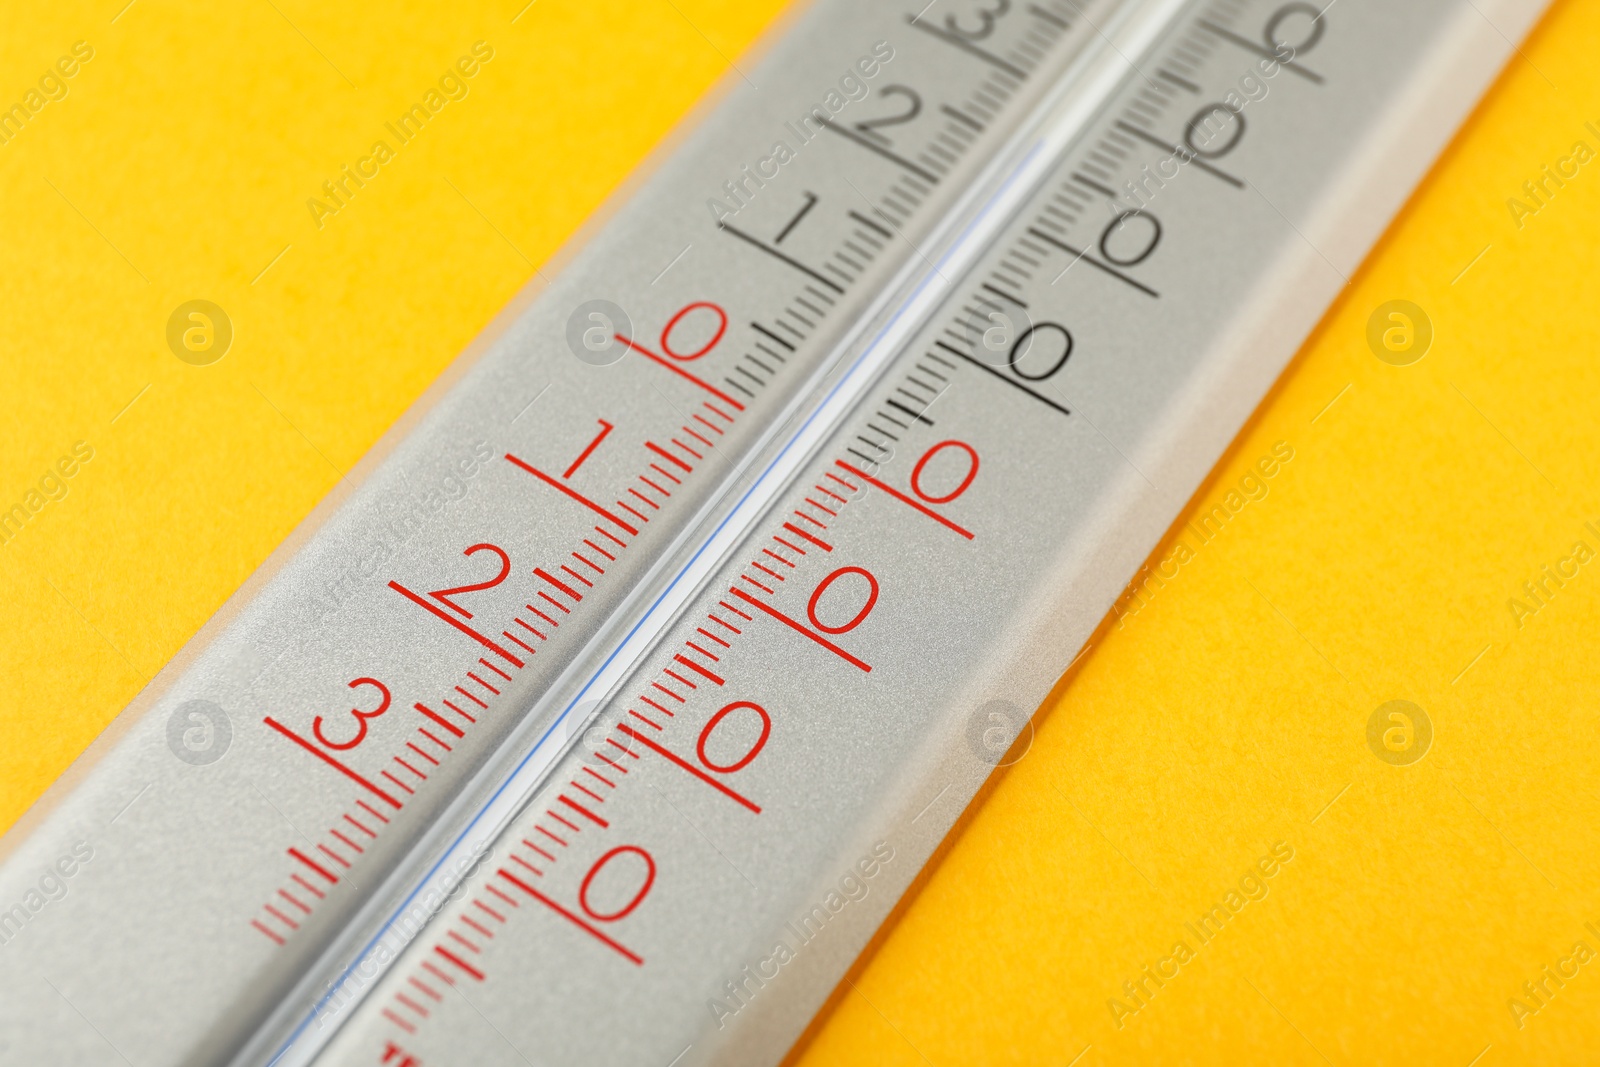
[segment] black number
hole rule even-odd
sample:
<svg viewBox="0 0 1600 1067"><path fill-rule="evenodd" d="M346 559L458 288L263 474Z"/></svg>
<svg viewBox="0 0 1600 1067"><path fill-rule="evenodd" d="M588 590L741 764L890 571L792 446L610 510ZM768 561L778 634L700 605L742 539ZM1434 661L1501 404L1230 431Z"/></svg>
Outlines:
<svg viewBox="0 0 1600 1067"><path fill-rule="evenodd" d="M806 190L803 194L806 199L805 203L798 211L786 224L774 240L774 244L780 244L787 237L818 201L818 196Z"/></svg>
<svg viewBox="0 0 1600 1067"><path fill-rule="evenodd" d="M1200 108L1185 125L1184 144L1198 156L1205 159L1217 159L1227 154L1237 146L1245 130L1245 119L1243 114L1221 103L1213 103ZM1218 147L1211 144L1220 134L1225 136L1224 142ZM1202 144L1196 144L1197 135L1201 140Z"/></svg>
<svg viewBox="0 0 1600 1067"><path fill-rule="evenodd" d="M1041 381L1054 375L1065 364L1073 349L1073 338L1065 327L1053 322L1044 322L1031 326L1019 335L1010 352L1007 363L1018 377L1031 382ZM1059 348L1059 355L1051 356L1051 348ZM1035 352L1035 337L1038 337L1038 353ZM1044 370L1036 369L1044 363Z"/></svg>
<svg viewBox="0 0 1600 1067"><path fill-rule="evenodd" d="M998 19L1008 13L1011 7L1011 0L995 0L994 7L981 9L976 13L980 23L978 29L969 29L961 25L957 15L947 15L945 21L947 29L972 41L984 40L993 33Z"/></svg>
<svg viewBox="0 0 1600 1067"><path fill-rule="evenodd" d="M1129 267L1141 263L1151 255L1159 243L1162 233L1159 221L1151 213L1141 210L1132 210L1119 213L1103 231L1098 244L1099 249L1106 260L1120 267ZM1127 227L1141 222L1147 233L1143 243L1132 251L1114 251L1112 246L1114 238L1125 232L1137 233ZM1118 241L1117 245L1125 250L1129 247L1127 241Z"/></svg>
<svg viewBox="0 0 1600 1067"><path fill-rule="evenodd" d="M907 108L900 113L862 121L855 124L854 128L861 133L884 145L889 145L889 138L878 132L877 127L898 125L911 121L919 115L922 108L922 101L919 94L908 87L896 84L883 86L879 93L884 96L904 96L908 102Z"/></svg>
<svg viewBox="0 0 1600 1067"><path fill-rule="evenodd" d="M1311 3L1295 2L1286 4L1276 10L1266 24L1263 35L1266 44L1275 54L1296 57L1315 48L1326 28L1321 9ZM1295 14L1310 16L1311 28L1309 33L1298 45L1278 38L1278 31L1284 20Z"/></svg>

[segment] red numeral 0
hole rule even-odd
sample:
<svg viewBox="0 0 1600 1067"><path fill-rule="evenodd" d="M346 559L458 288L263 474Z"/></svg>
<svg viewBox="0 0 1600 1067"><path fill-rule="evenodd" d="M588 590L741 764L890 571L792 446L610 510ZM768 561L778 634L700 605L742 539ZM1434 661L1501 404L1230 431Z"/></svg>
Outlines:
<svg viewBox="0 0 1600 1067"><path fill-rule="evenodd" d="M929 503L940 504L948 503L966 491L970 486L975 478L979 468L979 458L974 448L965 442L954 440L946 440L933 446L920 458L914 467L910 479L910 486L916 495ZM969 469L963 478L953 490L946 494L938 496L926 492L921 485L921 480L925 467L934 456L948 448L959 449L966 454L970 462Z"/></svg>
<svg viewBox="0 0 1600 1067"><path fill-rule="evenodd" d="M701 762L709 769L722 773L731 773L741 770L751 762L764 747L771 733L771 719L767 712L759 705L749 701L737 701L724 706L708 722L701 732L697 747L697 753ZM723 765L715 763L707 753L706 746L717 726L730 714L740 709L751 709L758 715L762 724L761 733L745 755L731 764Z"/></svg>
<svg viewBox="0 0 1600 1067"><path fill-rule="evenodd" d="M582 882L578 896L580 905L588 916L598 921L609 922L622 919L633 911L649 892L656 877L656 864L648 852L636 846L627 845L614 848L604 854L591 868ZM629 902L616 911L605 913L596 911L589 902L588 897L594 878L615 858L624 853L635 854L643 859L646 865L646 871L643 883Z"/></svg>
<svg viewBox="0 0 1600 1067"><path fill-rule="evenodd" d="M817 586L808 603L807 610L808 618L817 629L825 633L834 635L844 633L854 629L865 619L874 606L879 594L878 580L868 571L858 566L846 566L837 569L826 576ZM819 600L832 583L847 574L859 574L869 582L869 592L865 603L855 616L847 622L838 626L830 626L822 622L816 614Z"/></svg>
<svg viewBox="0 0 1600 1067"><path fill-rule="evenodd" d="M724 335L728 324L728 317L725 311L717 305L706 301L698 301L685 306L668 321L660 336L660 343L663 350L667 355L676 360L686 362L700 358L712 350L720 341ZM681 320L697 309L709 309L718 318L718 326L712 338L700 348L692 352L682 353L674 350L670 341L672 333Z"/></svg>

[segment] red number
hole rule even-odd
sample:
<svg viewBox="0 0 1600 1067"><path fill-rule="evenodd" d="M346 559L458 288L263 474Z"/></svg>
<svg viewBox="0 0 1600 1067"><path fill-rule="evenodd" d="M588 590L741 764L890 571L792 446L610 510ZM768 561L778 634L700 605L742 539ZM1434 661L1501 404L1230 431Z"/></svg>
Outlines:
<svg viewBox="0 0 1600 1067"><path fill-rule="evenodd" d="M562 475L564 479L570 478L593 452L614 428L614 424L602 419L597 421L601 430Z"/></svg>
<svg viewBox="0 0 1600 1067"><path fill-rule="evenodd" d="M347 683L353 689L366 685L376 688L381 695L381 704L373 711L363 711L357 708L351 708L351 714L356 722L357 728L353 738L345 742L329 741L323 732L323 717L319 715L313 720L313 733L320 742L331 749L341 751L348 750L357 746L365 739L368 731L368 720L383 715L388 709L391 702L390 690L382 683L372 678L362 677Z"/></svg>
<svg viewBox="0 0 1600 1067"><path fill-rule="evenodd" d="M955 440L946 440L935 445L922 456L913 468L910 479L910 486L916 495L929 503L940 504L948 503L966 491L974 480L979 468L979 457L975 450L967 443ZM921 480L925 467L935 455L947 448L956 448L966 453L970 463L969 469L963 478L951 492L941 496L935 496L925 491L921 486Z"/></svg>
<svg viewBox="0 0 1600 1067"><path fill-rule="evenodd" d="M428 595L456 612L466 619L473 619L473 614L452 601L450 597L464 593L485 590L498 585L510 575L511 565L507 553L495 545L483 543L467 547L463 554L469 557L476 553L487 550L499 557L502 566L499 573L488 581L460 586L431 592Z"/></svg>
<svg viewBox="0 0 1600 1067"><path fill-rule="evenodd" d="M725 311L717 305L706 301L699 301L686 306L675 314L667 323L660 336L660 344L666 354L676 360L687 362L703 357L715 347L724 335L728 324L728 317ZM712 338L701 348L692 352L682 353L675 351L670 342L671 334L680 321L692 311L703 308L708 309L715 314L718 320L718 326Z"/></svg>
<svg viewBox="0 0 1600 1067"><path fill-rule="evenodd" d="M697 748L697 753L702 763L711 770L723 773L731 773L741 770L751 762L764 747L770 735L772 725L770 717L762 707L750 701L737 701L724 706L708 722L701 732ZM718 765L707 755L706 746L717 726L730 714L740 709L751 709L758 715L762 724L760 735L743 757L728 765Z"/></svg>
<svg viewBox="0 0 1600 1067"><path fill-rule="evenodd" d="M835 635L851 631L864 620L873 608L879 595L879 585L874 576L862 567L846 566L837 569L825 577L819 584L809 600L807 611L810 621L822 632ZM832 626L825 624L818 618L817 609L819 600L832 583L846 574L859 574L869 582L869 592L865 603L854 617L842 625Z"/></svg>
<svg viewBox="0 0 1600 1067"><path fill-rule="evenodd" d="M398 1067L421 1067L421 1060L408 1053L402 1048L391 1041L386 1043L384 1052L380 1062L386 1064L394 1064Z"/></svg>
<svg viewBox="0 0 1600 1067"><path fill-rule="evenodd" d="M656 865L649 853L637 846L627 845L614 848L603 855L591 868L583 880L579 892L579 904L590 917L599 921L608 922L619 920L632 912L649 892L656 877ZM597 912L589 903L588 896L593 880L612 859L624 853L636 854L645 861L646 871L643 883L630 901L618 910L608 913Z"/></svg>

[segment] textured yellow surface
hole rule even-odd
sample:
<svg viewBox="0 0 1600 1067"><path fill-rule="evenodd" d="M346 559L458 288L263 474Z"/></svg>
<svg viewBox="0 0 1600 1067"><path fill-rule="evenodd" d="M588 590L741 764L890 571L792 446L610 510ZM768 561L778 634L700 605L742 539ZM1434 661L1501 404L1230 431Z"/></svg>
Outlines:
<svg viewBox="0 0 1600 1067"><path fill-rule="evenodd" d="M1600 958L1578 964L1575 942L1600 950L1600 803L1594 799L1600 563L1573 560L1579 539L1600 552L1600 428L1599 160L1518 223L1505 202L1581 140L1600 150L1599 4L1558 5L1196 503L1207 511L1279 440L1295 451L1253 501L1164 579L1129 601L936 871L850 982L800 1058L805 1064L1148 1063L1589 1063L1600 1040ZM172 655L698 97L781 6L776 0L460 0L374 9L286 0L214 4L17 4L0 17L0 98L19 99L79 40L94 52L0 154L0 441L0 511L25 498L79 441L94 454L42 489L58 494L0 549L0 828L8 827ZM478 40L494 50L466 90L319 230L306 204ZM1380 363L1365 346L1368 313L1394 297L1426 308L1437 334L1425 359L1404 368ZM233 322L232 348L219 363L189 367L166 350L167 316L189 299L213 300ZM1368 717L1392 699L1414 701L1433 724L1430 749L1409 767L1382 762L1368 745ZM1522 589L1546 564L1578 569L1537 603ZM1187 927L1215 905L1228 919L1206 944ZM1578 968L1561 986L1541 968Z"/></svg>
<svg viewBox="0 0 1600 1067"><path fill-rule="evenodd" d="M0 16L0 106L60 91L0 147L0 510L49 500L17 530L0 527L0 830L8 828L261 562L695 102L783 6L782 0L433 0L378 5L287 0L103 0L92 3L8 4ZM166 345L168 316L193 298L220 305L234 327L230 351L208 367L180 363ZM466 57L473 74L446 84L452 98L408 145L385 129ZM346 165L376 172L335 215L309 209ZM78 441L93 455L67 478L51 471ZM370 152L380 139L395 153L380 165Z"/></svg>
<svg viewBox="0 0 1600 1067"><path fill-rule="evenodd" d="M800 1063L820 1065L1035 1064L1592 1064L1600 1061L1600 665L1600 555L1580 564L1575 543L1600 554L1600 160L1592 160L1519 227L1506 203L1575 145L1598 151L1600 4L1570 1L1556 7L1326 321L1186 518L1208 511L1279 440L1295 455L1210 543L1179 527L1194 556L1133 600L1042 716L1031 751L1004 776L893 930L852 978ZM1395 297L1421 304L1436 328L1431 351L1406 368L1380 363L1365 344L1368 314ZM1368 745L1368 717L1395 698L1418 704L1433 726L1431 748L1409 767L1382 762ZM1188 928L1238 886L1277 841L1294 856L1239 894L1208 944ZM1543 577L1542 564L1577 575L1533 600L1522 585Z"/></svg>

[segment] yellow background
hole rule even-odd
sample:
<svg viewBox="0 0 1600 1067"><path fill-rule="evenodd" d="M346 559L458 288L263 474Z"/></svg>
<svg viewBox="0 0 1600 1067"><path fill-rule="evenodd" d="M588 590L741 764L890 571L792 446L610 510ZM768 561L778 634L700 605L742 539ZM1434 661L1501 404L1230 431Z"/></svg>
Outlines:
<svg viewBox="0 0 1600 1067"><path fill-rule="evenodd" d="M1589 1063L1600 1045L1600 957L1519 1026L1507 1003L1582 940L1600 952L1596 784L1600 560L1590 563L1520 627L1507 602L1600 525L1599 159L1518 228L1505 202L1580 139L1600 150L1599 4L1564 0L1553 9L1195 502L1206 510L1277 440L1296 450L1270 486L1144 605L1108 627L1044 713L1028 754L1000 775L927 880L848 979L795 1058L804 1064L1385 1063ZM0 103L19 97L77 40L96 54L0 156L0 509L20 500L77 440L96 453L0 554L0 829L14 822L703 93L782 6L775 0L454 0L367 11L305 0L248 0L226 5L115 1L12 6L0 19ZM319 231L304 202L478 39L496 55L412 146ZM167 315L194 297L216 301L234 322L232 351L208 368L181 364L165 348ZM1428 356L1403 369L1379 362L1364 343L1370 311L1395 297L1420 303L1436 328ZM1367 718L1390 699L1415 701L1433 723L1432 748L1410 767L1382 763L1367 746ZM1295 853L1208 946L1186 930L1280 840ZM1123 990L1182 939L1195 957L1143 1003Z"/></svg>

